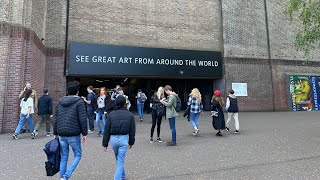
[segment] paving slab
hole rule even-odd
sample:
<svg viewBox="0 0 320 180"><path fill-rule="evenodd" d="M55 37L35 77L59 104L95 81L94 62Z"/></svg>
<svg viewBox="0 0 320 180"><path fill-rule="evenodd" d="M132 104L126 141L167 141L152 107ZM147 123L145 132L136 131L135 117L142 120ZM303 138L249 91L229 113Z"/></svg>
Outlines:
<svg viewBox="0 0 320 180"><path fill-rule="evenodd" d="M187 120L182 117L177 118L177 147L167 147L165 142L170 139L170 131L168 121L163 121L161 135L163 143L149 143L151 123L151 115L146 115L143 123L137 123L136 143L132 149L128 150L125 168L129 180L142 179L180 180L237 179L320 179L320 112L257 112L253 113L240 113L240 134L234 134L234 125L232 124L230 132L223 132L224 137L216 137L212 127L209 112L200 116L200 134L196 137L191 134L193 130ZM0 179L11 180L34 180L59 179L59 175L52 177L45 177L44 163L46 156L42 149L45 143L53 137L46 137L42 130L37 139L32 140L29 134L22 134L19 140L13 140L10 134L0 135ZM88 142L83 148L83 157L71 179L88 180L107 180L112 179L115 168L115 159L112 150L104 153L101 143L102 138L92 134L88 134ZM70 157L74 156L71 152Z"/></svg>

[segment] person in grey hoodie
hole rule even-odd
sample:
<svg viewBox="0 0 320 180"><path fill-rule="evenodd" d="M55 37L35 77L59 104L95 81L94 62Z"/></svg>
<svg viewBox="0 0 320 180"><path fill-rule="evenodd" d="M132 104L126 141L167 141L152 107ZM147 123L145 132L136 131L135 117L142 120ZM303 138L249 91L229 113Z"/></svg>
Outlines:
<svg viewBox="0 0 320 180"><path fill-rule="evenodd" d="M172 141L167 142L167 146L176 146L176 133L175 120L178 115L177 110L176 112L177 99L178 95L174 92L172 91L172 87L168 85L167 84L164 88L165 93L169 96L168 97L167 99L162 99L160 102L166 106L166 118L168 118L171 131L172 131Z"/></svg>
<svg viewBox="0 0 320 180"><path fill-rule="evenodd" d="M233 117L235 121L235 126L236 130L235 133L238 134L239 132L239 123L238 112L239 112L238 108L238 104L236 96L235 97L234 92L235 91L231 90L229 91L229 95L226 101L226 110L228 113L228 118L226 124L226 131L229 131L229 124L232 118Z"/></svg>

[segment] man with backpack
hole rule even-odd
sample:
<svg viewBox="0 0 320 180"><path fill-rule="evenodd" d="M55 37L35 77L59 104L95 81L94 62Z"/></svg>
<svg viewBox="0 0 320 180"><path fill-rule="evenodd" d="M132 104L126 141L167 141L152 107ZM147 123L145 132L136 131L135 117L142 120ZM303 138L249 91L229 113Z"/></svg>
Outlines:
<svg viewBox="0 0 320 180"><path fill-rule="evenodd" d="M146 93L143 93L141 89L139 89L136 97L137 99L137 108L140 121L141 123L143 120L144 104L146 102L147 98L145 94Z"/></svg>
<svg viewBox="0 0 320 180"><path fill-rule="evenodd" d="M87 92L88 92L87 98L83 97L82 98L87 105L87 112L89 123L89 133L93 133L94 131L94 111L96 108L97 103L97 99L96 95L93 91L93 87L92 86L88 86L87 88Z"/></svg>
<svg viewBox="0 0 320 180"><path fill-rule="evenodd" d="M163 98L160 102L166 106L166 118L168 118L171 131L172 131L172 141L167 142L167 146L176 146L176 133L175 120L178 115L178 113L176 112L180 111L181 107L181 101L178 95L174 92L173 91L171 86L167 85L164 88L165 93L169 96L168 97L167 99Z"/></svg>

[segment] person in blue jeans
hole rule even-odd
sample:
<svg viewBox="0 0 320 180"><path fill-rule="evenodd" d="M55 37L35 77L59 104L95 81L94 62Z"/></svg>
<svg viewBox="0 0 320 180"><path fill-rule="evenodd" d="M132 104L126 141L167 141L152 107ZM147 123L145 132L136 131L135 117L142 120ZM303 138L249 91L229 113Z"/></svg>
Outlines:
<svg viewBox="0 0 320 180"><path fill-rule="evenodd" d="M200 115L203 111L203 107L201 94L199 90L200 89L194 88L191 92L189 97L188 104L190 111L190 123L191 125L194 129L193 135L198 135L199 131L199 127L198 123Z"/></svg>
<svg viewBox="0 0 320 180"><path fill-rule="evenodd" d="M172 140L168 142L167 141L167 146L176 146L176 129L175 122L176 118L178 115L177 111L176 113L177 97L178 95L174 92L173 91L171 86L167 85L164 88L165 93L169 96L168 97L167 99L163 98L160 102L164 104L166 107L166 118L168 118L171 131L172 131Z"/></svg>
<svg viewBox="0 0 320 180"><path fill-rule="evenodd" d="M97 109L95 110L96 118L96 124L99 131L97 136L102 136L104 132L104 130L106 123L106 116L108 109L107 104L106 89L107 88L103 87L101 88L100 89L100 95L97 99ZM102 117L102 127L100 124L100 120Z"/></svg>
<svg viewBox="0 0 320 180"><path fill-rule="evenodd" d="M59 99L54 116L55 120L53 124L53 129L55 137L59 135L61 157L60 166L60 176L61 180L69 180L73 173L80 161L82 156L81 137L80 135L83 135L82 139L82 143L85 144L87 139L86 137L88 133L87 117L86 113L85 104L78 95L80 83L77 81L73 81L68 83L67 89L68 91L68 96L65 96ZM74 157L72 162L67 169L69 155L69 147L71 147L74 155Z"/></svg>
<svg viewBox="0 0 320 180"><path fill-rule="evenodd" d="M89 123L89 132L92 133L94 132L94 115L95 117L94 111L96 107L97 102L96 95L93 91L94 90L93 86L89 86L87 87L87 91L88 93L87 98L83 97L82 98L87 105L87 112Z"/></svg>
<svg viewBox="0 0 320 180"><path fill-rule="evenodd" d="M27 89L24 94L24 98L21 101L20 106L21 110L20 115L20 119L15 131L15 132L13 135L13 139L17 140L18 139L18 135L23 127L27 120L29 131L32 132L34 131L33 119L34 107L33 99L31 97L32 91L31 89ZM33 133L31 133L31 138L34 139L35 137Z"/></svg>
<svg viewBox="0 0 320 180"><path fill-rule="evenodd" d="M105 132L102 143L105 152L107 152L109 142L111 139L111 145L115 155L116 159L116 169L114 175L114 180L121 180L126 179L126 175L124 167L125 160L127 149L131 149L134 144L135 140L135 133L136 129L135 124L135 119L132 113L128 111L125 106L126 102L126 98L123 96L118 96L115 101L116 110L111 112L108 116L108 122L105 129Z"/></svg>
<svg viewBox="0 0 320 180"><path fill-rule="evenodd" d="M139 89L136 97L137 99L137 107L138 115L141 123L143 121L144 107L144 103L146 102L147 98L145 94L146 93L143 93L141 89Z"/></svg>

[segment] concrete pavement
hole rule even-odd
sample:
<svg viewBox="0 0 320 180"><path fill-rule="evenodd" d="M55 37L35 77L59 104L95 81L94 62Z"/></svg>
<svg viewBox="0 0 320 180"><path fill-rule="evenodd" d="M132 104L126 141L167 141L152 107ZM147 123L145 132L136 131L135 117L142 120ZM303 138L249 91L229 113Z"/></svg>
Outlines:
<svg viewBox="0 0 320 180"><path fill-rule="evenodd" d="M211 124L210 113L206 113L200 117L200 133L198 137L192 136L192 129L185 118L180 117L177 121L177 147L167 147L165 141L170 139L170 133L168 121L162 121L162 135L163 143L149 143L151 123L151 117L146 114L144 123L137 123L136 143L132 150L128 150L125 168L129 179L191 180L214 179L313 179L320 179L320 112L285 112L263 113L240 113L240 134L236 135L233 133L234 125L231 126L231 132L223 132L224 137L216 137ZM31 140L29 134L22 134L19 140L12 140L11 134L0 135L0 179L12 180L33 179L39 180L50 179L59 179L58 175L51 177L45 177L44 164L46 157L42 149L45 143L51 140L41 133L36 140ZM111 149L106 154L101 145L102 137L97 137L91 133L88 137L88 142L83 148L83 158L71 179L88 180L112 180L115 167L115 158Z"/></svg>

